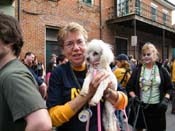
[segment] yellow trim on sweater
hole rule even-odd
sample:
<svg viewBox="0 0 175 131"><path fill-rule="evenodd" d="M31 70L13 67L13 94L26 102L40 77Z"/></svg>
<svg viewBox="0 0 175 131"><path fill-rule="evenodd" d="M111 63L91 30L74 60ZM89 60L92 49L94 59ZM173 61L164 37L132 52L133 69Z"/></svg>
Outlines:
<svg viewBox="0 0 175 131"><path fill-rule="evenodd" d="M60 126L66 122L68 122L70 119L71 118L75 115L75 112L73 111L68 103L65 103L67 104L55 106L51 108L47 111L49 111L50 118L51 117L53 127L54 126Z"/></svg>
<svg viewBox="0 0 175 131"><path fill-rule="evenodd" d="M84 71L86 68L86 64L84 63L80 66L75 67L77 66L71 66L73 70L78 71Z"/></svg>
<svg viewBox="0 0 175 131"><path fill-rule="evenodd" d="M120 91L117 91L119 98L118 96L118 101L117 102L114 106L116 109L121 110L125 109L128 103L128 99L127 95Z"/></svg>

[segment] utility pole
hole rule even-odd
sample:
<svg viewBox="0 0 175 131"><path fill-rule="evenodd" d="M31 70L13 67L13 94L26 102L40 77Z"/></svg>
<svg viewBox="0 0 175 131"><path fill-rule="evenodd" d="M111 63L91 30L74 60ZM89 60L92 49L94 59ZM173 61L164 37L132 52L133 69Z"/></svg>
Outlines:
<svg viewBox="0 0 175 131"><path fill-rule="evenodd" d="M20 16L21 10L21 2L22 1L18 0L18 21L20 24L21 20L21 14Z"/></svg>
<svg viewBox="0 0 175 131"><path fill-rule="evenodd" d="M162 60L166 59L165 58L165 54L164 56L165 52L165 30L163 29L162 31L163 37L162 50Z"/></svg>
<svg viewBox="0 0 175 131"><path fill-rule="evenodd" d="M135 37L138 38L136 37L136 19L134 19L134 35ZM134 58L136 58L136 45L134 46ZM136 44L137 44L137 43Z"/></svg>
<svg viewBox="0 0 175 131"><path fill-rule="evenodd" d="M102 40L103 39L102 32L102 0L99 0L99 31L100 39Z"/></svg>

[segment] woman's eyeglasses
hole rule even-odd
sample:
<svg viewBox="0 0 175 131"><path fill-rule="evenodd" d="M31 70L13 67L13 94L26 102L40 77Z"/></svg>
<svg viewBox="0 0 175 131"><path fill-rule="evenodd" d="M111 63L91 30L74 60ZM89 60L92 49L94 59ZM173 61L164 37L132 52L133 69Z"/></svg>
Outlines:
<svg viewBox="0 0 175 131"><path fill-rule="evenodd" d="M151 56L151 53L147 53L142 55L144 56L142 57Z"/></svg>
<svg viewBox="0 0 175 131"><path fill-rule="evenodd" d="M65 48L70 49L71 49L76 45L79 47L83 47L85 45L85 41L80 39L76 41L68 41L64 43Z"/></svg>

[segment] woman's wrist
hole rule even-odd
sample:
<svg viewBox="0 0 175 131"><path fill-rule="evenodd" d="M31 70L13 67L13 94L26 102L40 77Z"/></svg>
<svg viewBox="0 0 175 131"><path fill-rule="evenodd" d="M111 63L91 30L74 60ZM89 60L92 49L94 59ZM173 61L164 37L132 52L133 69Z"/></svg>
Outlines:
<svg viewBox="0 0 175 131"><path fill-rule="evenodd" d="M113 90L110 88L108 88L105 93L104 96L104 98L110 102L112 102L110 103L114 105L118 102L119 96L119 95L117 91Z"/></svg>
<svg viewBox="0 0 175 131"><path fill-rule="evenodd" d="M106 99L109 98L112 93L111 89L112 90L113 89L108 88L106 91L105 89L104 96Z"/></svg>

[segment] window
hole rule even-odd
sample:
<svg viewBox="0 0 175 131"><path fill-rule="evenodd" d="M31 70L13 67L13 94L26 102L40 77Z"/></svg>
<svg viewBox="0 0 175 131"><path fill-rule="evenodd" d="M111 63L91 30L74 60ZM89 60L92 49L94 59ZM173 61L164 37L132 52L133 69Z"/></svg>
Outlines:
<svg viewBox="0 0 175 131"><path fill-rule="evenodd" d="M175 48L172 48L172 57L175 58Z"/></svg>
<svg viewBox="0 0 175 131"><path fill-rule="evenodd" d="M50 0L48 1L56 2L59 0Z"/></svg>
<svg viewBox="0 0 175 131"><path fill-rule="evenodd" d="M157 12L156 8L152 7L151 8L151 19L154 21L156 21L157 17L157 14L156 16Z"/></svg>
<svg viewBox="0 0 175 131"><path fill-rule="evenodd" d="M158 20L157 19L157 5L156 5L152 3L151 4L151 19L154 21Z"/></svg>
<svg viewBox="0 0 175 131"><path fill-rule="evenodd" d="M92 5L93 0L82 0L82 2L84 2L90 5Z"/></svg>
<svg viewBox="0 0 175 131"><path fill-rule="evenodd" d="M123 7L124 10L123 11L124 15L127 15L129 12L129 0L125 0L123 4L124 4L124 9Z"/></svg>
<svg viewBox="0 0 175 131"><path fill-rule="evenodd" d="M128 43L127 45L127 39L121 38L116 38L116 55L118 55L122 53L127 54L127 47Z"/></svg>
<svg viewBox="0 0 175 131"><path fill-rule="evenodd" d="M4 12L3 13L8 15L15 16L15 1L9 0L1 0L0 3L0 12Z"/></svg>
<svg viewBox="0 0 175 131"><path fill-rule="evenodd" d="M166 24L167 24L167 14L163 13L163 23Z"/></svg>
<svg viewBox="0 0 175 131"><path fill-rule="evenodd" d="M162 18L163 24L165 24L166 25L168 21L168 11L163 9L163 14Z"/></svg>
<svg viewBox="0 0 175 131"><path fill-rule="evenodd" d="M136 0L135 7L135 12L137 15L141 15L141 0Z"/></svg>
<svg viewBox="0 0 175 131"><path fill-rule="evenodd" d="M118 14L117 12L118 16L124 16L128 14L129 12L129 0L120 0L122 1L117 1L117 10Z"/></svg>

